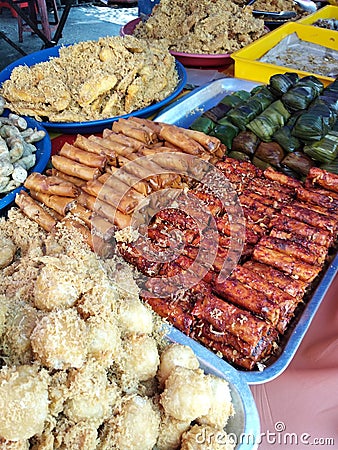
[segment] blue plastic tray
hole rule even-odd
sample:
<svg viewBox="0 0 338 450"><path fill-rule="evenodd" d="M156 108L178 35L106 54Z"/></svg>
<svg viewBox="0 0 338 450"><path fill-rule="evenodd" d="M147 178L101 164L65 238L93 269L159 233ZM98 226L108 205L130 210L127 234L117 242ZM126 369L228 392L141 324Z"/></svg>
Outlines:
<svg viewBox="0 0 338 450"><path fill-rule="evenodd" d="M338 272L338 254L336 254L331 263L323 273L317 287L311 295L302 311L300 311L287 332L282 338L280 342L280 352L275 356L270 358L266 363L265 369L261 371L257 370L252 371L238 370L241 374L242 379L246 380L250 384L260 384L270 381L278 376L285 370L292 360L314 317L326 293ZM172 103L171 106L162 111L154 120L176 125L185 128L189 128L194 121L206 111L215 106L228 94L240 90L244 90L249 91L260 83L234 78L223 78L209 83L194 90ZM221 370L227 371L228 365L225 361L217 357L217 368ZM192 339L188 338L191 345L193 343ZM207 351L213 355L212 351L206 350ZM214 360L213 356L209 357Z"/></svg>
<svg viewBox="0 0 338 450"><path fill-rule="evenodd" d="M30 118L25 117L30 128L36 128L39 130L43 130L46 132L46 136L40 141L34 144L37 148L36 153L36 163L34 167L30 169L28 173L37 172L43 172L47 165L49 161L51 154L51 141L49 136L47 132L43 126L38 122ZM0 193L0 211L4 209L13 203L15 199L16 194L20 192L25 187L21 186L2 197Z"/></svg>
<svg viewBox="0 0 338 450"><path fill-rule="evenodd" d="M84 134L101 132L104 128L109 128L111 124L121 118L126 118L131 116L140 117L148 117L157 112L177 97L182 91L186 83L187 77L186 70L180 62L176 61L176 67L179 78L179 82L175 90L167 97L161 101L147 107L125 115L117 116L107 119L83 122L62 123L60 122L40 122L44 127L50 131L68 134L75 134L80 133ZM0 84L9 78L14 68L20 65L32 66L38 63L47 61L52 57L58 57L60 46L57 46L32 53L17 60L0 72Z"/></svg>

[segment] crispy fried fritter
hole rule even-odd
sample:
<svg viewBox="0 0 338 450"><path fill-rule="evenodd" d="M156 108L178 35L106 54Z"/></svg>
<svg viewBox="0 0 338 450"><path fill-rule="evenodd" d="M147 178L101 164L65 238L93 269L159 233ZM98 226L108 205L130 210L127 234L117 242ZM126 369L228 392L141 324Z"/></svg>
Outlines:
<svg viewBox="0 0 338 450"><path fill-rule="evenodd" d="M21 65L13 69L10 79L3 83L0 92L7 102L7 106L14 112L34 117L38 120L48 120L52 122L80 122L103 119L129 113L162 100L171 94L178 84L178 75L175 64L175 60L170 54L167 47L160 43L148 43L131 36L114 36L101 38L97 41L88 41L61 48L59 56L30 67Z"/></svg>

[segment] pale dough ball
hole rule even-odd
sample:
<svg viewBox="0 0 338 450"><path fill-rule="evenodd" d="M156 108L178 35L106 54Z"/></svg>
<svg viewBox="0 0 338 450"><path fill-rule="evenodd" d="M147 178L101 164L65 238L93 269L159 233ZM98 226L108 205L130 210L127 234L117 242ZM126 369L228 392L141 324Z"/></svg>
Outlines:
<svg viewBox="0 0 338 450"><path fill-rule="evenodd" d="M69 390L68 398L65 404L64 411L65 415L71 420L75 422L79 422L83 420L91 420L99 423L108 418L111 414L111 410L112 406L116 401L118 394L118 390L116 386L109 383L106 370L96 362L89 362L79 369L72 369L69 373L67 383Z"/></svg>
<svg viewBox="0 0 338 450"><path fill-rule="evenodd" d="M116 434L115 432L116 448L119 450L149 450L153 449L158 437L160 421L160 414L158 410L156 410L150 399L136 395L123 402L119 415L116 417L115 426Z"/></svg>
<svg viewBox="0 0 338 450"><path fill-rule="evenodd" d="M160 401L166 413L181 421L192 421L201 416L205 415L209 410L211 406L211 388L209 380L201 369L193 370L181 367L176 367L170 374L165 383L165 388L160 397Z"/></svg>
<svg viewBox="0 0 338 450"><path fill-rule="evenodd" d="M183 367L194 370L199 368L199 362L196 356L191 348L180 344L175 343L167 346L161 354L160 357L160 364L157 376L161 385L163 385L165 381L168 377L174 368L178 366Z"/></svg>
<svg viewBox="0 0 338 450"><path fill-rule="evenodd" d="M157 344L156 340L150 336L146 335L134 335L125 340L126 345L122 365L124 373L130 377L141 381L145 381L155 377L158 369L159 359Z"/></svg>
<svg viewBox="0 0 338 450"><path fill-rule="evenodd" d="M48 311L59 308L68 308L74 305L80 294L80 292L73 282L71 274L56 268L54 265L46 265L41 270L37 278L34 289L34 304L36 308Z"/></svg>
<svg viewBox="0 0 338 450"><path fill-rule="evenodd" d="M159 436L156 445L156 450L176 450L180 448L180 445L182 434L190 428L191 422L189 421L180 421L170 416L166 415L162 415L161 420Z"/></svg>
<svg viewBox="0 0 338 450"><path fill-rule="evenodd" d="M151 334L153 330L153 315L152 311L143 304L139 299L133 297L127 299L121 303L119 310L119 322L122 328L125 332L132 333L147 334Z"/></svg>
<svg viewBox="0 0 338 450"><path fill-rule="evenodd" d="M121 342L120 331L113 317L102 314L100 315L90 317L86 322L88 330L88 355L93 357L103 365L107 367L110 366L121 351Z"/></svg>
<svg viewBox="0 0 338 450"><path fill-rule="evenodd" d="M40 371L34 366L24 365L12 368L4 367L0 372L0 436L6 440L17 441L28 439L36 434L40 434L43 430L45 421L48 414L48 384L49 378L47 373L44 369Z"/></svg>
<svg viewBox="0 0 338 450"><path fill-rule="evenodd" d="M85 323L79 316L74 309L64 310L52 311L40 319L37 323L31 335L31 344L35 358L42 364L52 369L65 369L73 367L78 368L84 364L87 354L87 329Z"/></svg>
<svg viewBox="0 0 338 450"><path fill-rule="evenodd" d="M235 444L232 440L232 436L228 436L226 432L222 430L219 430L209 426L198 425L194 425L193 427L182 435L182 438L180 450L232 450L235 448Z"/></svg>
<svg viewBox="0 0 338 450"><path fill-rule="evenodd" d="M232 401L231 394L228 382L224 379L217 377L213 375L206 375L209 379L211 387L211 402L212 406L206 415L198 418L198 423L212 426L216 428L222 429L225 427L230 416L234 415L234 411Z"/></svg>

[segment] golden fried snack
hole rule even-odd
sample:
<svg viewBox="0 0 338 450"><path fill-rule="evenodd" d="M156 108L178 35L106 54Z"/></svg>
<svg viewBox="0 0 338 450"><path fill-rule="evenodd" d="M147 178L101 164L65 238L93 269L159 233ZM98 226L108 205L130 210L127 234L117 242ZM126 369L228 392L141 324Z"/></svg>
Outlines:
<svg viewBox="0 0 338 450"><path fill-rule="evenodd" d="M156 450L176 450L180 448L180 445L182 434L189 429L191 425L191 421L180 421L168 415L163 414L161 417L161 421L159 434L158 439L156 443Z"/></svg>
<svg viewBox="0 0 338 450"><path fill-rule="evenodd" d="M64 412L68 419L75 422L90 420L94 422L100 423L104 420L109 418L112 413L112 409L118 397L119 393L117 386L110 383L107 377L107 372L103 366L96 362L89 362L79 369L71 369L68 375L67 384L69 391L68 398L65 403Z"/></svg>
<svg viewBox="0 0 338 450"><path fill-rule="evenodd" d="M16 247L12 240L6 237L1 235L0 238L0 269L2 269L12 263L16 251Z"/></svg>
<svg viewBox="0 0 338 450"><path fill-rule="evenodd" d="M154 326L153 321L153 311L149 308L137 298L132 297L127 301L120 304L118 312L119 323L123 331L129 333L147 334L151 334L153 330Z"/></svg>
<svg viewBox="0 0 338 450"><path fill-rule="evenodd" d="M73 306L80 295L80 291L78 286L76 286L73 280L73 274L68 271L61 270L54 265L56 264L46 264L41 270L37 278L34 288L34 303L35 307L41 310L50 311L54 309L64 308L63 309Z"/></svg>
<svg viewBox="0 0 338 450"><path fill-rule="evenodd" d="M166 380L176 366L183 367L194 370L199 368L199 362L194 352L190 347L181 345L176 343L174 343L167 346L166 347L161 354L160 359L160 364L158 372L157 377L163 387Z"/></svg>
<svg viewBox="0 0 338 450"><path fill-rule="evenodd" d="M39 370L38 366L34 366L22 365L23 366L3 367L0 372L0 408L1 412L0 429L0 436L5 439L15 441L24 440L29 438L36 434L40 434L43 430L45 421L48 414L48 387L49 377L47 371L43 369Z"/></svg>
<svg viewBox="0 0 338 450"><path fill-rule="evenodd" d="M23 190L15 196L15 202L24 213L31 219L37 222L43 229L47 231L51 231L56 224L56 220L48 213L35 201Z"/></svg>
<svg viewBox="0 0 338 450"><path fill-rule="evenodd" d="M116 447L120 450L151 450L155 444L159 433L160 417L160 413L155 408L151 400L147 398L136 395L123 401L118 415L112 418L111 423L114 427L115 433L114 439Z"/></svg>
<svg viewBox="0 0 338 450"><path fill-rule="evenodd" d="M49 368L54 369L65 369L73 367L76 368L82 367L87 357L87 343L86 341L88 333L85 323L73 309L67 310L59 310L53 311L47 314L38 321L31 335L31 343L34 355L37 361Z"/></svg>
<svg viewBox="0 0 338 450"><path fill-rule="evenodd" d="M113 316L102 311L100 315L95 315L89 318L86 322L88 329L88 335L87 339L88 345L88 355L92 357L105 367L109 367L116 359L121 351L121 342L120 331Z"/></svg>
<svg viewBox="0 0 338 450"><path fill-rule="evenodd" d="M145 381L155 377L159 364L159 355L156 340L150 336L146 335L133 335L125 342L125 346L122 363L123 372L129 377L133 377L137 380L141 381Z"/></svg>
<svg viewBox="0 0 338 450"><path fill-rule="evenodd" d="M179 420L184 421L188 420L192 421L203 415L207 414L210 409L211 405L212 392L209 380L201 369L193 370L182 367L176 367L170 374L165 383L165 388L160 397L160 402L166 413Z"/></svg>
<svg viewBox="0 0 338 450"><path fill-rule="evenodd" d="M230 389L228 382L224 379L217 377L213 375L207 375L211 386L212 395L211 402L212 406L206 415L202 416L197 419L197 422L202 425L209 425L215 428L221 429L225 428L228 420L234 413Z"/></svg>

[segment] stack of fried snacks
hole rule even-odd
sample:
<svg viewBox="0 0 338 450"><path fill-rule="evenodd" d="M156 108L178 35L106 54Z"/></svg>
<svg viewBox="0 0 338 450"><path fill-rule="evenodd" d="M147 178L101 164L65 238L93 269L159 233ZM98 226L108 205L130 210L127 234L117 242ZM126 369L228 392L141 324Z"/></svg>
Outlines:
<svg viewBox="0 0 338 450"><path fill-rule="evenodd" d="M316 168L312 169L304 183L268 168L264 171L247 162L225 157L226 149L219 140L200 133L144 119L130 118L115 121L111 130L104 130L102 136L77 136L73 144L65 144L52 161L54 168L46 175L31 174L25 185L31 192L17 195L16 202L22 211L50 232L59 219L81 230L90 246L100 255L110 256L113 241L122 257L138 269L142 285L141 297L159 314L186 334L202 343L238 367L250 370L259 369L274 352L308 297L328 261L337 240L338 220L338 176ZM152 218L131 238L129 232L135 215L149 208ZM229 181L231 187L224 202L222 179ZM233 258L236 262L225 278L221 276L225 267ZM243 215L236 216L236 204ZM192 166L187 156L195 158ZM138 209L140 204L145 204L148 208Z"/></svg>

